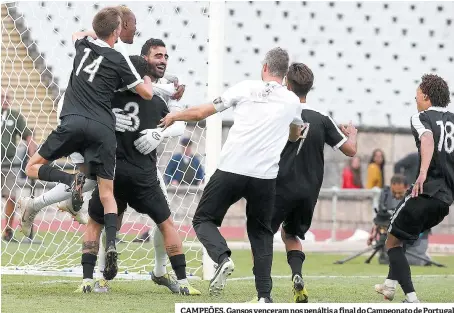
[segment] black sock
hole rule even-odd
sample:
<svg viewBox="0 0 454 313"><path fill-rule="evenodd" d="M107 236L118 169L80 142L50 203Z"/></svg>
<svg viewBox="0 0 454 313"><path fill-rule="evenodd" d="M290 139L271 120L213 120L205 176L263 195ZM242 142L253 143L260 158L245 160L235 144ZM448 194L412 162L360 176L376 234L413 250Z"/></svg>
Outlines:
<svg viewBox="0 0 454 313"><path fill-rule="evenodd" d="M287 252L287 260L292 272L292 280L295 275L303 276L302 275L302 266L305 259L305 255L304 252L297 250L292 250Z"/></svg>
<svg viewBox="0 0 454 313"><path fill-rule="evenodd" d="M104 215L104 220L106 235L106 248L107 248L111 245L115 245L115 242L117 230L117 214L115 213L108 213Z"/></svg>
<svg viewBox="0 0 454 313"><path fill-rule="evenodd" d="M41 180L49 182L55 182L62 183L70 187L74 181L74 174L70 174L57 169L53 167L46 164L44 164L39 168L38 173L38 178Z"/></svg>
<svg viewBox="0 0 454 313"><path fill-rule="evenodd" d="M402 247L395 247L388 250L388 254L390 263L390 267L392 267L392 274L401 286L405 294L415 291L413 285L411 278L411 274L410 267L406 258Z"/></svg>
<svg viewBox="0 0 454 313"><path fill-rule="evenodd" d="M186 263L185 256L184 254L180 254L178 255L170 256L169 258L172 268L173 269L178 280L186 279Z"/></svg>
<svg viewBox="0 0 454 313"><path fill-rule="evenodd" d="M81 263L83 267L83 279L93 279L93 275L95 264L96 264L97 256L89 253L83 253Z"/></svg>
<svg viewBox="0 0 454 313"><path fill-rule="evenodd" d="M225 259L229 257L229 254L228 253L224 253L220 255L218 260L218 264L221 264Z"/></svg>

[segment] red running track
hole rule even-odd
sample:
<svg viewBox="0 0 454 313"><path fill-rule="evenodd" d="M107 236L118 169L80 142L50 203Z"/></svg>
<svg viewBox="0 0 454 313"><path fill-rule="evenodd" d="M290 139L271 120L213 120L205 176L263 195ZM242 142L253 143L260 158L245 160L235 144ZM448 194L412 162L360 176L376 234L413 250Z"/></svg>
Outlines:
<svg viewBox="0 0 454 313"><path fill-rule="evenodd" d="M86 226L80 225L76 222L70 221L51 221L53 222L35 220L35 225L39 225L38 227L39 231L48 231L55 232L61 230L76 232L83 232ZM228 226L219 228L222 234L227 240L243 240L247 238L246 232L244 227L233 227ZM434 234L429 237L429 242L435 244L454 244L454 234ZM126 223L121 228L120 233L137 234L145 230L147 226L143 224L133 223ZM323 241L329 239L331 236L331 229L311 229L311 231L315 236L316 241ZM336 233L336 240L343 240L352 236L355 230L338 230ZM193 229L188 226L181 226L179 230L182 236L187 236L191 238L195 237L195 233ZM2 219L2 229L4 229L6 223L6 219ZM13 225L14 228L18 227L18 222L17 219Z"/></svg>

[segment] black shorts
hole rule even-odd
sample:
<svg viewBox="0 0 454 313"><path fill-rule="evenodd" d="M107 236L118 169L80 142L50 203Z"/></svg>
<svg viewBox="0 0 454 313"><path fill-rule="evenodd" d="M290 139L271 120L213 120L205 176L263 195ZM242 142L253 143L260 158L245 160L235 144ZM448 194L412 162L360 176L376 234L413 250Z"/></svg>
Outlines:
<svg viewBox="0 0 454 313"><path fill-rule="evenodd" d="M118 160L114 182L114 195L117 203L119 216L124 213L128 205L138 212L149 216L156 224L160 224L169 218L171 214L165 191L161 188L156 168L146 171L123 160ZM89 203L88 212L90 217L99 224L104 224L104 210L99 197L99 190L96 188Z"/></svg>
<svg viewBox="0 0 454 313"><path fill-rule="evenodd" d="M111 129L103 124L91 119L77 115L69 115L62 117L60 126L53 130L41 147L39 153L43 158L49 161L54 161L62 157L69 156L71 153L78 152L84 156L85 163L88 167L91 178L98 177L111 180L114 178L115 168L116 139L115 132Z"/></svg>
<svg viewBox="0 0 454 313"><path fill-rule="evenodd" d="M391 219L391 223L387 231L399 239L411 243L417 240L420 234L429 229L439 224L449 212L449 205L438 199L423 195L413 198L409 195L400 202Z"/></svg>
<svg viewBox="0 0 454 313"><path fill-rule="evenodd" d="M272 221L272 229L274 234L278 231L281 224L286 234L296 236L304 240L305 238L305 233L310 229L314 211L317 201L317 196L314 195L309 197L297 197L293 200L290 196L278 193L276 195L275 206Z"/></svg>
<svg viewBox="0 0 454 313"><path fill-rule="evenodd" d="M194 216L193 220L193 224L207 221L214 222L218 227L221 226L224 217L231 205L243 198L247 201L246 211L248 231L253 231L254 225L258 224L271 233L271 220L274 204L276 179L262 179L216 170L205 187Z"/></svg>

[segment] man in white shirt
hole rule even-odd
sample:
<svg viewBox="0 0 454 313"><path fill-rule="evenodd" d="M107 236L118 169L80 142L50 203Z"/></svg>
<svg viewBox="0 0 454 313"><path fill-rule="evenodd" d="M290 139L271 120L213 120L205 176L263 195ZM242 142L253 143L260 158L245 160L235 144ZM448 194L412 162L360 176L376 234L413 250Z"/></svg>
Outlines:
<svg viewBox="0 0 454 313"><path fill-rule="evenodd" d="M293 123L301 125L301 113L302 107L297 96L282 85L282 81L288 70L289 60L288 53L280 48L276 48L269 51L266 55L261 72L262 80L242 81L229 89L211 103L192 107L186 110L168 114L162 121L161 126L167 127L175 121L197 121L232 107L234 120L227 139L222 149L219 166L206 186L193 219L193 226L200 241L204 245L213 261L219 264L210 285L210 294L217 294L224 288L227 277L234 271L234 263L230 258L231 252L218 229L229 207L243 197L247 200L246 214L247 218L247 229L254 259L255 282L258 295L256 302L272 303L271 294L272 284L271 271L273 248L273 234L271 228L271 219L273 211L277 173L280 155L289 137L289 125ZM291 128L290 140L296 140L298 126Z"/></svg>

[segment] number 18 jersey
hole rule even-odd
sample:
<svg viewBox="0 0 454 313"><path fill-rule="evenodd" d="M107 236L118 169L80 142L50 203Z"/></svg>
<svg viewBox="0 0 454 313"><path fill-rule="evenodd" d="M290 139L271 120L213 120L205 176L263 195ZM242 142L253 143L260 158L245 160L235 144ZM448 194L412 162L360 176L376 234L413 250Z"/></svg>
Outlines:
<svg viewBox="0 0 454 313"><path fill-rule="evenodd" d="M112 48L105 42L99 39L95 40L89 37L86 37L75 41L76 54L74 59L73 68L65 95L64 101L60 117L68 115L79 115L96 121L105 125L114 131L115 118L111 110L111 102L115 91L122 85L127 85L128 90L143 82L143 81L127 56Z"/></svg>
<svg viewBox="0 0 454 313"><path fill-rule="evenodd" d="M450 205L453 203L454 181L454 114L450 112L445 108L432 106L428 110L417 113L411 117L411 125L412 133L415 139L419 154L419 165L421 162L421 137L425 132L429 132L433 133L434 143L435 144L433 156L427 173L427 177L423 187L423 194L436 198Z"/></svg>

